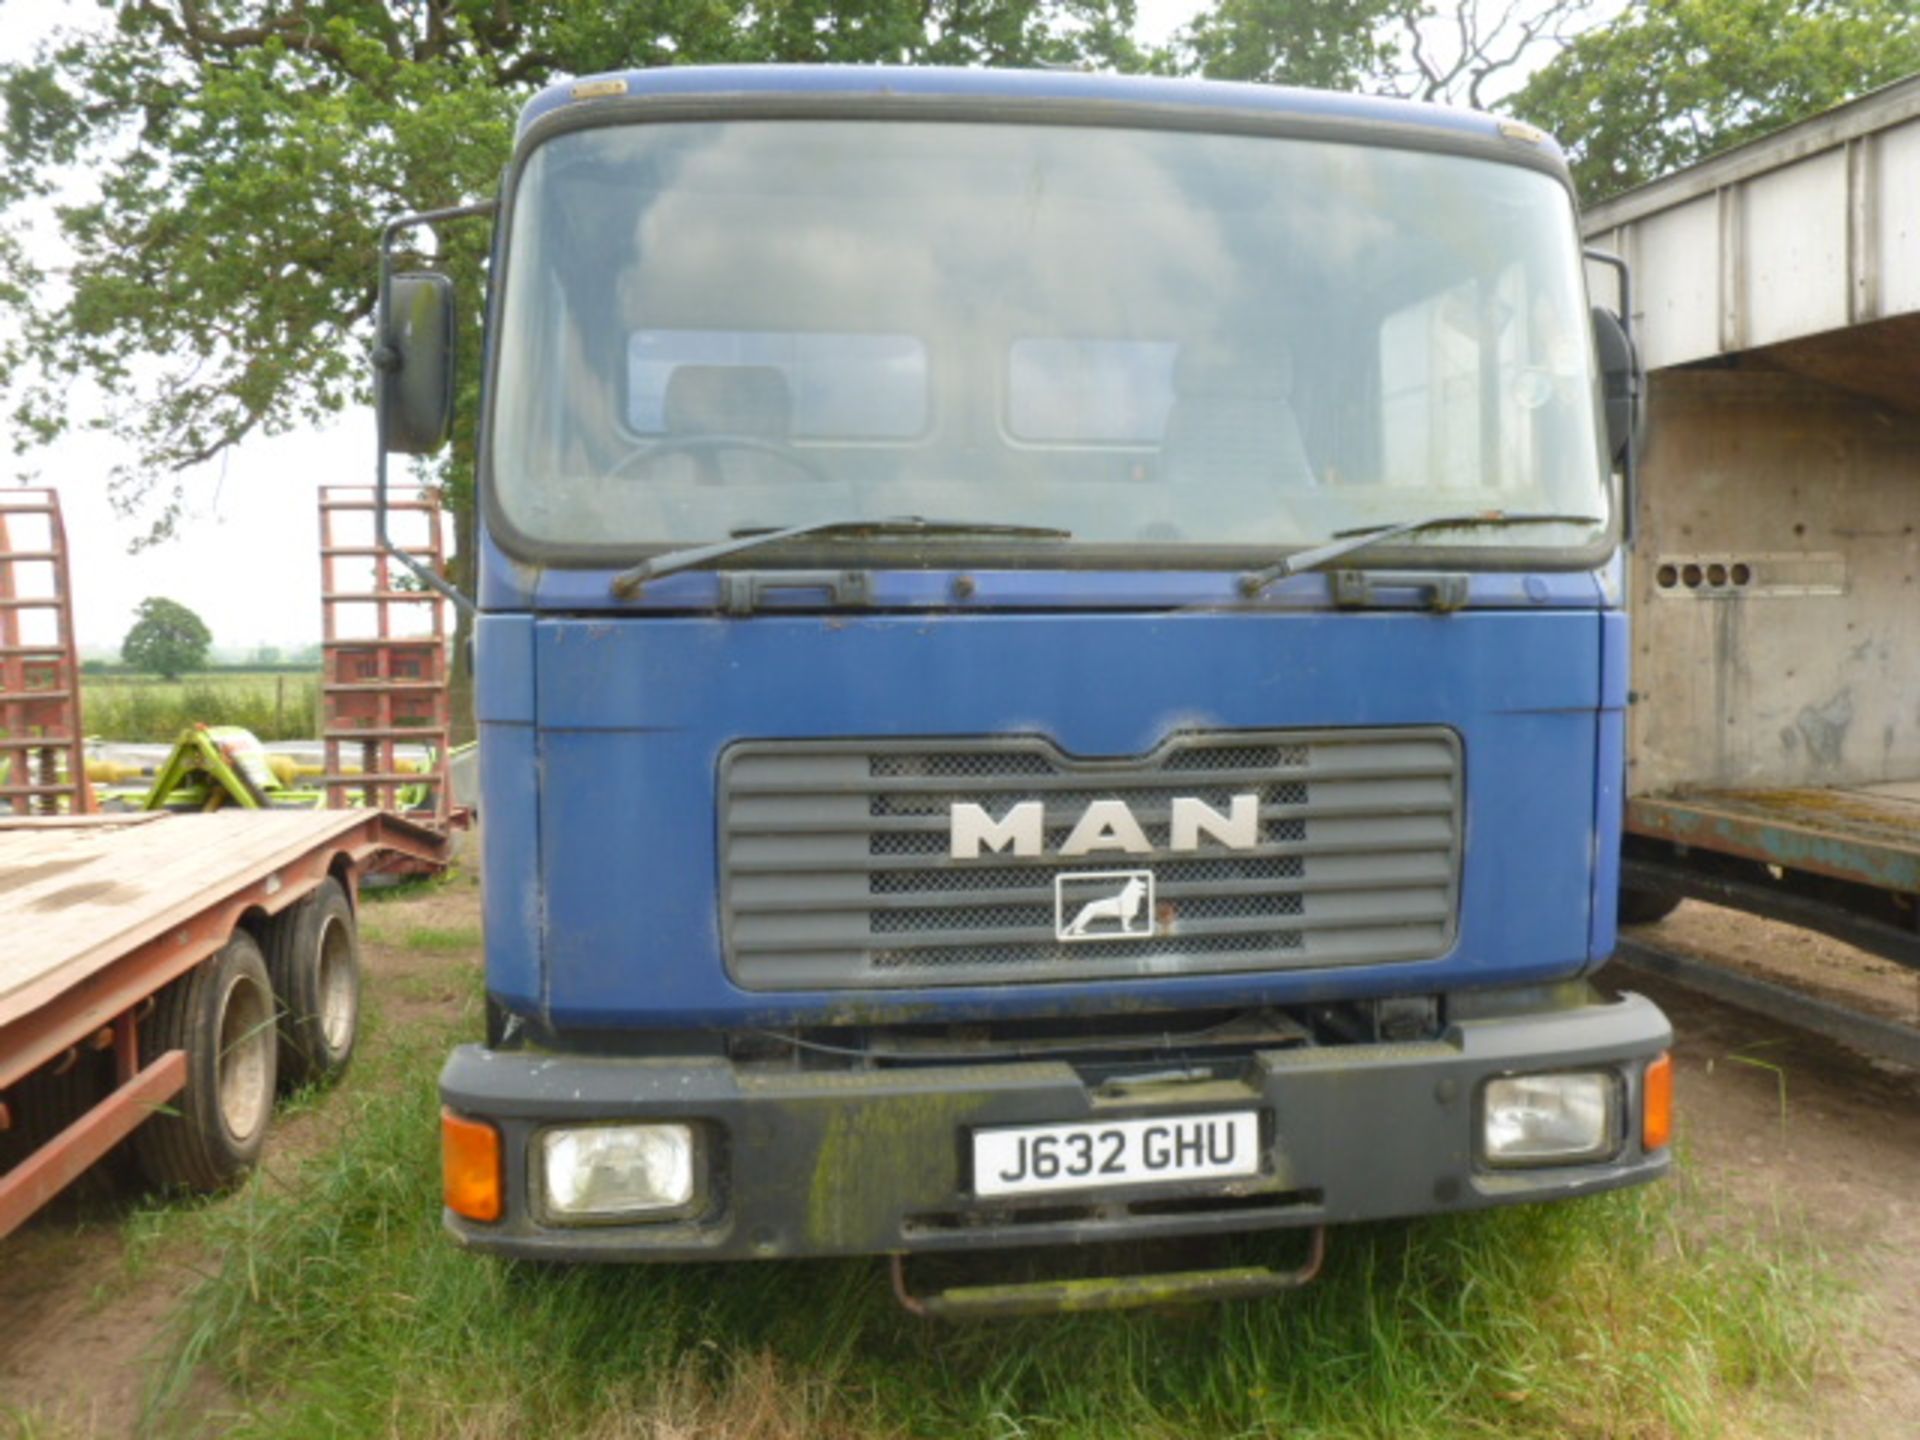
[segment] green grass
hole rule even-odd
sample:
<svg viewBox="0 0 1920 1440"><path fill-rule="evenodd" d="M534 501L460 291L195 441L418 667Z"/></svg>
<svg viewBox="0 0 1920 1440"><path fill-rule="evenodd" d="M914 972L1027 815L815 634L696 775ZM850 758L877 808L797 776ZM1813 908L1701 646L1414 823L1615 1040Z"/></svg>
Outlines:
<svg viewBox="0 0 1920 1440"><path fill-rule="evenodd" d="M361 898L368 906L393 907L403 910L408 903L437 893L455 889L478 890L478 875L464 868L456 861L433 873L408 876L362 887Z"/></svg>
<svg viewBox="0 0 1920 1440"><path fill-rule="evenodd" d="M479 950L483 944L483 934L479 926L432 927L426 926L414 926L405 930L401 943L408 950L433 953Z"/></svg>
<svg viewBox="0 0 1920 1440"><path fill-rule="evenodd" d="M83 723L89 735L116 741L170 742L193 723L244 726L264 741L310 738L317 733L318 675L213 670L170 681L139 675L85 675L82 682Z"/></svg>
<svg viewBox="0 0 1920 1440"><path fill-rule="evenodd" d="M311 1160L292 1189L256 1185L205 1218L220 1268L185 1310L176 1356L153 1412L163 1427L191 1432L209 1375L239 1407L238 1435L631 1436L961 1435L991 1437L1598 1437L1749 1434L1766 1406L1791 1397L1834 1360L1851 1315L1803 1234L1762 1233L1683 1184L1482 1215L1336 1230L1323 1279L1288 1299L1153 1313L956 1326L913 1322L895 1307L878 1261L570 1268L499 1262L459 1251L439 1228L434 1075L454 1030L420 1024L364 1049L339 1147ZM1245 1240L1236 1250L1286 1263L1297 1240Z"/></svg>

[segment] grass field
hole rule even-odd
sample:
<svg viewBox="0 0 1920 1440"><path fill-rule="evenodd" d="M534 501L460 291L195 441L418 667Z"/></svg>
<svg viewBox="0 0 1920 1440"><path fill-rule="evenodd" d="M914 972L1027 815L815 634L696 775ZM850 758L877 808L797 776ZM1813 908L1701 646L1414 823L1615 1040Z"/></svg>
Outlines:
<svg viewBox="0 0 1920 1440"><path fill-rule="evenodd" d="M375 977L368 1033L349 1084L328 1101L337 1142L309 1157L292 1179L254 1183L233 1202L180 1217L204 1229L209 1278L187 1305L149 1415L164 1433L194 1433L211 1387L240 1412L234 1434L290 1437L377 1434L437 1437L567 1436L571 1439L824 1436L1139 1437L1649 1437L1773 1433L1772 1412L1838 1364L1852 1314L1804 1232L1760 1234L1688 1181L1571 1203L1334 1233L1324 1278L1288 1299L1150 1313L947 1326L908 1319L892 1301L880 1262L785 1262L713 1266L567 1268L498 1262L459 1251L439 1227L435 1074L449 1044L479 1030L475 916L429 894L368 907ZM1287 1263L1297 1241L1243 1241L1241 1256Z"/></svg>
<svg viewBox="0 0 1920 1440"><path fill-rule="evenodd" d="M244 726L264 741L310 738L317 734L318 674L223 670L191 674L172 681L135 674L84 675L82 681L83 725L88 735L117 742L168 742L193 723Z"/></svg>

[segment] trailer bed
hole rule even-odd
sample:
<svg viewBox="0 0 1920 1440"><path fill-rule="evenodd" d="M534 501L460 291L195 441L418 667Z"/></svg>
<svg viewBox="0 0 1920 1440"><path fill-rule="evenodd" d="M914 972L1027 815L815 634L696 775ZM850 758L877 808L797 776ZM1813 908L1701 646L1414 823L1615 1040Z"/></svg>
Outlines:
<svg viewBox="0 0 1920 1440"><path fill-rule="evenodd" d="M439 837L390 815L364 811L230 811L209 814L58 817L0 820L0 933L10 937L0 953L0 1038L17 1022L112 966L115 961L175 931L173 951L193 951L191 924L212 906L259 888L258 903L271 914L311 887L272 883L278 873L336 845L362 860L377 836L395 838L409 850L439 851ZM18 1057L9 1045L0 1050L0 1086L21 1073ZM172 967L177 974L194 964L183 952Z"/></svg>
<svg viewBox="0 0 1920 1440"><path fill-rule="evenodd" d="M1630 800L1626 824L1629 832L1890 890L1920 893L1920 779L1888 783L1826 788L1742 789L1698 791L1675 797Z"/></svg>
<svg viewBox="0 0 1920 1440"><path fill-rule="evenodd" d="M214 813L8 817L0 821L0 1040L0 1132L16 1123L5 1092L49 1062L65 1067L86 1050L114 1050L119 1088L0 1177L0 1234L4 1235L186 1083L185 1056L177 1050L151 1057L139 1055L136 1026L141 1008L165 986L223 948L248 915L276 916L337 875L351 888L361 874L396 860L427 867L445 862L446 836L383 811L235 810Z"/></svg>

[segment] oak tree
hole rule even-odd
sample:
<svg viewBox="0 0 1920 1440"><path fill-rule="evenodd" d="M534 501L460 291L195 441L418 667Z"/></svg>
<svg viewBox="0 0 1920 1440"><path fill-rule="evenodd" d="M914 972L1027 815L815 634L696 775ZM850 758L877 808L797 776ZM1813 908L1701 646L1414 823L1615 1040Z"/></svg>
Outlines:
<svg viewBox="0 0 1920 1440"><path fill-rule="evenodd" d="M1489 109L1531 67L1547 61L1568 38L1594 22L1594 0L1324 0L1217 0L1175 37L1176 62L1212 78L1352 90Z"/></svg>
<svg viewBox="0 0 1920 1440"><path fill-rule="evenodd" d="M1556 134L1566 144L1583 197L1597 200L1846 101L1920 68L1920 9L1909 0L1643 0L1606 25L1581 34L1509 99L1512 112Z"/></svg>
<svg viewBox="0 0 1920 1440"><path fill-rule="evenodd" d="M166 597L150 597L139 604L135 621L122 642L121 657L129 666L171 680L203 666L213 638L201 618L187 606Z"/></svg>

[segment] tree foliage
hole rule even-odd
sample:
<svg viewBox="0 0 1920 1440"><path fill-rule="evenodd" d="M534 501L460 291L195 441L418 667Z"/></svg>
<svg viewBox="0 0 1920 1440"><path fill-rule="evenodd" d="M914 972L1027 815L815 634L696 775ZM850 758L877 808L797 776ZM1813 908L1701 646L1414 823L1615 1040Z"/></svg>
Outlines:
<svg viewBox="0 0 1920 1440"><path fill-rule="evenodd" d="M1326 0L1322 3L1300 3L1296 0L1219 0L1212 9L1198 14L1179 38L1185 64L1212 79L1290 84L1329 89L1351 89L1365 84L1391 62L1394 53L1390 24L1404 7L1400 0Z"/></svg>
<svg viewBox="0 0 1920 1440"><path fill-rule="evenodd" d="M1590 200L1624 189L1845 101L1920 68L1920 7L1911 0L1637 0L1608 19L1592 0L1218 0L1178 37L1180 63L1215 78L1346 88L1504 110L1551 131L1567 146L1582 193Z"/></svg>
<svg viewBox="0 0 1920 1440"><path fill-rule="evenodd" d="M1510 98L1513 112L1556 134L1567 145L1581 191L1590 201L1647 181L1712 153L1807 117L1920 68L1920 9L1910 0L1644 0L1613 23L1581 35Z"/></svg>
<svg viewBox="0 0 1920 1440"><path fill-rule="evenodd" d="M49 440L67 427L75 385L90 381L109 401L101 425L135 444L136 460L115 482L124 507L148 505L164 531L178 497L173 478L254 433L283 433L363 400L379 223L396 212L450 204L492 188L509 151L515 111L531 91L556 76L700 61L887 61L922 64L1141 63L1129 40L1133 0L425 0L117 0L109 33L69 33L0 72L5 127L0 197L0 298L18 306L19 332L0 339L0 388L10 393L17 444ZM97 192L56 212L73 264L64 275L42 275L19 240L22 214L79 175ZM438 259L461 287L464 314L476 315L485 227L468 225L443 232ZM467 481L471 431L460 432L448 476L457 506Z"/></svg>
<svg viewBox="0 0 1920 1440"><path fill-rule="evenodd" d="M1416 2L1402 5L1398 16L1403 42L1389 75L1391 93L1416 100L1462 104L1481 109L1493 108L1503 88L1592 24L1595 0L1451 0L1451 5Z"/></svg>
<svg viewBox="0 0 1920 1440"><path fill-rule="evenodd" d="M1183 62L1210 78L1296 84L1489 107L1503 84L1590 22L1594 0L1358 0L1217 0L1213 8L1197 16L1177 40Z"/></svg>
<svg viewBox="0 0 1920 1440"><path fill-rule="evenodd" d="M136 668L171 680L186 672L202 668L213 639L202 619L185 605L164 597L150 597L140 603L134 623L122 642L121 659Z"/></svg>

